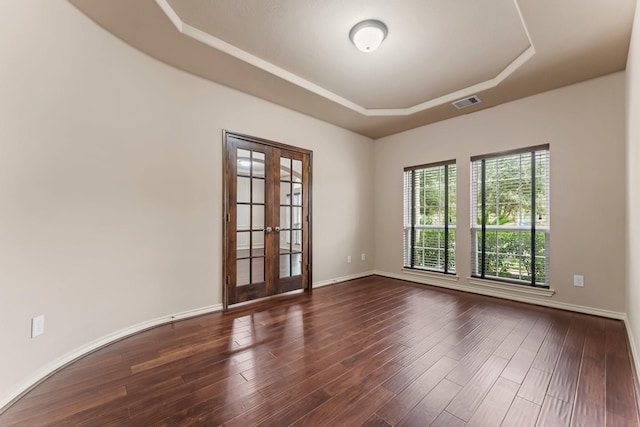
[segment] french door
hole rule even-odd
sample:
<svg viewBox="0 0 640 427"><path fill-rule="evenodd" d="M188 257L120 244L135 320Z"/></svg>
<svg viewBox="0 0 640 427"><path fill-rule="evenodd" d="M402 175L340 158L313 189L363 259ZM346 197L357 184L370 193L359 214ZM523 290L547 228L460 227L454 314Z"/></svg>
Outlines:
<svg viewBox="0 0 640 427"><path fill-rule="evenodd" d="M300 289L311 290L310 204L311 196L310 173L311 151L243 135L225 132L224 137L225 160L224 165L225 211L224 226L224 268L225 282L223 299L225 311L229 305Z"/></svg>

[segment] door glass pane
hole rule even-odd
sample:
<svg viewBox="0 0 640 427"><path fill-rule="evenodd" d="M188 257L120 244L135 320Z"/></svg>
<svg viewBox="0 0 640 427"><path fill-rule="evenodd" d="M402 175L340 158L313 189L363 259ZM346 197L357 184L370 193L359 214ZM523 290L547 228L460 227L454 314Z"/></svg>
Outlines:
<svg viewBox="0 0 640 427"><path fill-rule="evenodd" d="M280 204L283 205L290 205L291 203L291 183L287 182L281 182L280 185Z"/></svg>
<svg viewBox="0 0 640 427"><path fill-rule="evenodd" d="M301 252L296 254L292 254L291 257L292 261L291 270L291 275L294 276L301 275L302 265L302 256Z"/></svg>
<svg viewBox="0 0 640 427"><path fill-rule="evenodd" d="M252 222L253 230L259 230L264 228L264 205L258 205L254 204L252 207Z"/></svg>
<svg viewBox="0 0 640 427"><path fill-rule="evenodd" d="M291 181L291 159L285 157L281 157L280 162L280 180L283 181Z"/></svg>
<svg viewBox="0 0 640 427"><path fill-rule="evenodd" d="M241 149L237 149L237 175L250 176L251 172L251 152L247 150Z"/></svg>
<svg viewBox="0 0 640 427"><path fill-rule="evenodd" d="M237 260L237 272L236 285L241 286L246 285L250 283L250 259L244 259L240 260Z"/></svg>
<svg viewBox="0 0 640 427"><path fill-rule="evenodd" d="M253 177L260 177L265 178L265 155L264 153L253 151L252 174Z"/></svg>
<svg viewBox="0 0 640 427"><path fill-rule="evenodd" d="M237 205L237 229L240 230L249 230L250 224L250 213L251 209L250 205Z"/></svg>
<svg viewBox="0 0 640 427"><path fill-rule="evenodd" d="M289 277L291 276L290 255L280 255L280 278Z"/></svg>
<svg viewBox="0 0 640 427"><path fill-rule="evenodd" d="M300 251L302 246L302 230L294 230L296 231L292 231L292 250L295 251Z"/></svg>
<svg viewBox="0 0 640 427"><path fill-rule="evenodd" d="M264 273L265 265L264 258L260 257L251 259L252 265L252 274L251 283L259 283L264 282L265 275Z"/></svg>
<svg viewBox="0 0 640 427"><path fill-rule="evenodd" d="M291 224L291 208L287 206L283 206L285 207L280 207L280 227L282 230L289 229Z"/></svg>
<svg viewBox="0 0 640 427"><path fill-rule="evenodd" d="M238 231L237 234L236 240L237 258L249 257L250 239L250 233L246 231Z"/></svg>
<svg viewBox="0 0 640 427"><path fill-rule="evenodd" d="M293 170L292 168L293 173L293 177L292 181L297 182L302 182L302 161L298 160L293 160Z"/></svg>
<svg viewBox="0 0 640 427"><path fill-rule="evenodd" d="M253 178L252 181L252 187L253 203L265 203L265 184L264 179L260 178Z"/></svg>
<svg viewBox="0 0 640 427"><path fill-rule="evenodd" d="M264 255L264 231L254 231L252 233L251 252L251 256L260 256Z"/></svg>
<svg viewBox="0 0 640 427"><path fill-rule="evenodd" d="M300 183L293 183L293 193L292 204L295 205L302 205L302 184Z"/></svg>
<svg viewBox="0 0 640 427"><path fill-rule="evenodd" d="M285 231L280 231L280 253L286 252L290 252L291 236L291 232L287 230L283 230Z"/></svg>
<svg viewBox="0 0 640 427"><path fill-rule="evenodd" d="M293 207L293 211L292 226L291 228L301 228L302 224L302 207Z"/></svg>
<svg viewBox="0 0 640 427"><path fill-rule="evenodd" d="M238 176L237 179L237 203L250 203L250 178L246 177Z"/></svg>

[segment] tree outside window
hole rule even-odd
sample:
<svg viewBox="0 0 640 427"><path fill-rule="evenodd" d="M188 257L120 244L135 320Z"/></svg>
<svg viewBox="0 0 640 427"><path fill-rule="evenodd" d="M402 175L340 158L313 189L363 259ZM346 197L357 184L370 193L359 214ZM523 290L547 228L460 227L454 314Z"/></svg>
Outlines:
<svg viewBox="0 0 640 427"><path fill-rule="evenodd" d="M547 145L505 154L481 156L472 160L472 276L502 280L542 287L549 287L549 147Z"/></svg>
<svg viewBox="0 0 640 427"><path fill-rule="evenodd" d="M455 273L456 269L455 243L456 221L456 169L455 160L442 163L418 166L405 169L405 187L404 264L405 268L420 269L448 273Z"/></svg>

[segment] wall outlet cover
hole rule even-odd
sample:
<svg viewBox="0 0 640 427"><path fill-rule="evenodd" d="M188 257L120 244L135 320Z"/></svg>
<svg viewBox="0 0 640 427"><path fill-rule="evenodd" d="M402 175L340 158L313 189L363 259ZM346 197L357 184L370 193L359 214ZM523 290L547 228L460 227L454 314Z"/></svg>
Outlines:
<svg viewBox="0 0 640 427"><path fill-rule="evenodd" d="M31 328L31 337L34 338L44 333L44 315L40 315L33 318L32 317Z"/></svg>

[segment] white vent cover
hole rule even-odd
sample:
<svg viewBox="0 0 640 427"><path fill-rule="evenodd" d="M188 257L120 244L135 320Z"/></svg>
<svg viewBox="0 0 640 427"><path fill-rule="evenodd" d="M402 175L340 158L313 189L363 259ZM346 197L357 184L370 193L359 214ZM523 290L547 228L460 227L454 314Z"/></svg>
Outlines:
<svg viewBox="0 0 640 427"><path fill-rule="evenodd" d="M461 109L467 107L480 103L482 101L475 95L456 101L452 103L457 109Z"/></svg>

